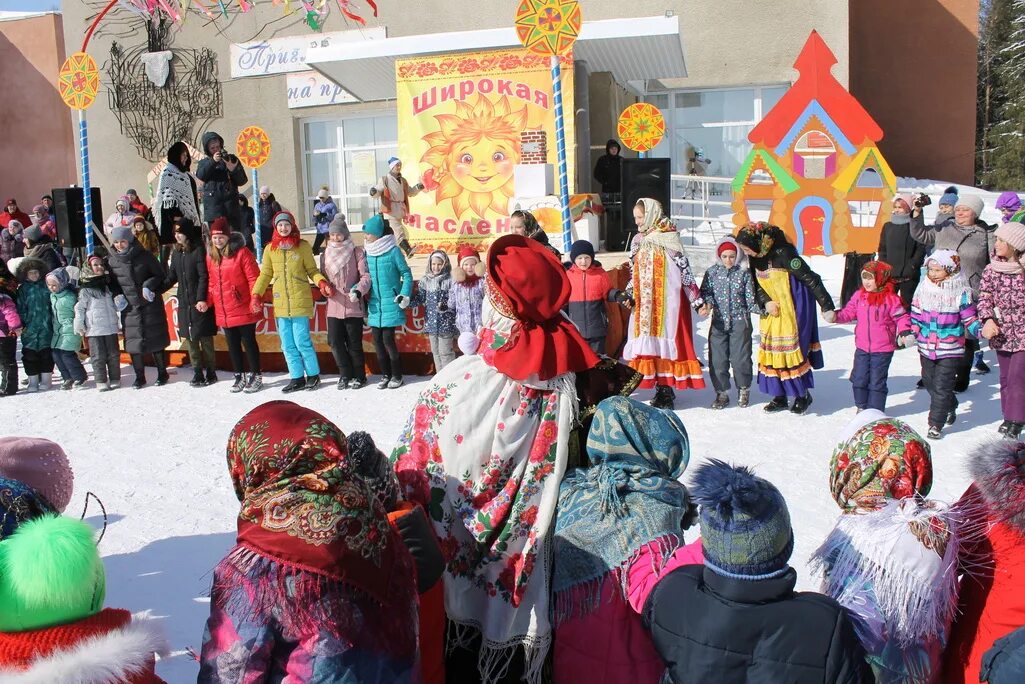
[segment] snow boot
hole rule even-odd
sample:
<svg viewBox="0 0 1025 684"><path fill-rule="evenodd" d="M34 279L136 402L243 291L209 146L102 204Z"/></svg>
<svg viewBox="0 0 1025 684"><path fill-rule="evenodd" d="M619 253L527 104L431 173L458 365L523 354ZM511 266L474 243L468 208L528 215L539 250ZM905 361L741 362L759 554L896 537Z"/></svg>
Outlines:
<svg viewBox="0 0 1025 684"><path fill-rule="evenodd" d="M79 380L73 382L72 387L73 390L81 390L86 389L87 385L87 380Z"/></svg>
<svg viewBox="0 0 1025 684"><path fill-rule="evenodd" d="M1017 422L1013 422L1008 428L1007 432L1005 433L1005 437L1009 439L1016 440L1018 439L1020 435L1025 424Z"/></svg>
<svg viewBox="0 0 1025 684"><path fill-rule="evenodd" d="M405 383L402 377L392 377L388 383L387 388L390 389L396 389L400 387Z"/></svg>
<svg viewBox="0 0 1025 684"><path fill-rule="evenodd" d="M716 397L711 406L712 409L721 410L729 405L729 396L727 392L717 392Z"/></svg>
<svg viewBox="0 0 1025 684"><path fill-rule="evenodd" d="M52 387L52 373L43 372L39 377L39 389L42 391L49 391Z"/></svg>
<svg viewBox="0 0 1025 684"><path fill-rule="evenodd" d="M656 388L656 392L655 396L650 403L651 406L658 409L671 410L674 408L675 398L675 393L671 387L659 384Z"/></svg>
<svg viewBox="0 0 1025 684"><path fill-rule="evenodd" d="M100 382L102 383L97 383L97 387L100 392L107 392L111 391L115 388L113 383L104 383Z"/></svg>
<svg viewBox="0 0 1025 684"><path fill-rule="evenodd" d="M202 387L206 385L206 380L202 371L200 370L196 370L192 379L189 384L192 387ZM159 379L158 382L159 385Z"/></svg>
<svg viewBox="0 0 1025 684"><path fill-rule="evenodd" d="M812 397L809 392L802 397L799 397L795 399L790 409L790 412L797 415L801 415L805 413L812 403Z"/></svg>
<svg viewBox="0 0 1025 684"><path fill-rule="evenodd" d="M991 369L985 362L983 356L983 351L975 351L973 360L974 364L974 368L977 373L981 375L989 373Z"/></svg>
<svg viewBox="0 0 1025 684"><path fill-rule="evenodd" d="M349 389L360 389L368 384L365 379L354 379L349 382Z"/></svg>
<svg viewBox="0 0 1025 684"><path fill-rule="evenodd" d="M337 383L337 390L345 390L349 388L350 379L342 377L340 377Z"/></svg>
<svg viewBox="0 0 1025 684"><path fill-rule="evenodd" d="M956 420L956 409L951 409L947 416L946 421L946 425L953 425Z"/></svg>
<svg viewBox="0 0 1025 684"><path fill-rule="evenodd" d="M234 376L234 382L230 389L230 393L238 393L243 391L246 385L244 377L242 373L235 373Z"/></svg>
<svg viewBox="0 0 1025 684"><path fill-rule="evenodd" d="M998 429L998 433L1003 435L1007 434L1008 430L1013 423L1013 422L1008 420L1004 420L1001 424Z"/></svg>
<svg viewBox="0 0 1025 684"><path fill-rule="evenodd" d="M206 371L206 379L205 384L209 386L210 385L215 384L218 380L215 369L209 367Z"/></svg>
<svg viewBox="0 0 1025 684"><path fill-rule="evenodd" d="M377 384L377 389L387 389L391 378L387 376L383 376L382 380Z"/></svg>
<svg viewBox="0 0 1025 684"><path fill-rule="evenodd" d="M776 396L764 407L764 411L771 413L783 411L787 410L789 407L787 400L785 396Z"/></svg>
<svg viewBox="0 0 1025 684"><path fill-rule="evenodd" d="M744 408L748 407L750 402L750 388L740 388L738 394L738 406Z"/></svg>
<svg viewBox="0 0 1025 684"><path fill-rule="evenodd" d="M319 388L321 384L321 379L318 373L318 375L307 376L305 382L305 389L310 391L315 390Z"/></svg>
<svg viewBox="0 0 1025 684"><path fill-rule="evenodd" d="M942 428L939 426L930 426L927 434L927 438L937 440L942 438Z"/></svg>
<svg viewBox="0 0 1025 684"><path fill-rule="evenodd" d="M26 378L27 380L27 391L31 393L36 392L40 390L40 375L31 375Z"/></svg>
<svg viewBox="0 0 1025 684"><path fill-rule="evenodd" d="M155 384L158 386L165 386L169 381L169 374L167 368L167 358L165 352L155 352L153 355L157 369L157 376Z"/></svg>
<svg viewBox="0 0 1025 684"><path fill-rule="evenodd" d="M245 386L244 393L254 393L259 391L263 388L262 374L258 373L251 373L249 376Z"/></svg>
<svg viewBox="0 0 1025 684"><path fill-rule="evenodd" d="M305 389L306 385L306 380L304 376L303 377L290 379L289 383L282 389L282 393L291 393Z"/></svg>
<svg viewBox="0 0 1025 684"><path fill-rule="evenodd" d="M137 375L132 385L133 389L140 389L146 385L147 381L144 375Z"/></svg>
<svg viewBox="0 0 1025 684"><path fill-rule="evenodd" d="M71 379L67 379L62 381L60 388L62 390L71 390L75 381Z"/></svg>

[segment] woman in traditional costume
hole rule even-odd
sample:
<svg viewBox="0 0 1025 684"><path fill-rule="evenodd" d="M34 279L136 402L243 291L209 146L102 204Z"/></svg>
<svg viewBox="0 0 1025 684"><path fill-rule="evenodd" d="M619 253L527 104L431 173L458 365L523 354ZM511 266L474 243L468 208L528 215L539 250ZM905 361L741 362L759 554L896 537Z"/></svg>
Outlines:
<svg viewBox="0 0 1025 684"><path fill-rule="evenodd" d="M815 314L816 301L824 312L835 310L833 300L823 285L821 277L812 270L778 227L761 222L749 224L739 229L736 239L750 260L757 304L768 313L760 319L760 342L758 356L758 385L760 390L774 398L763 408L769 413L788 409L788 397L794 398L790 411L796 414L804 414L812 400L809 390L814 387L813 370L824 367Z"/></svg>
<svg viewBox="0 0 1025 684"><path fill-rule="evenodd" d="M675 225L665 214L662 205L654 199L641 198L632 210L639 233L630 252L631 282L628 291L635 302L628 329L628 338L623 355L629 366L644 375L640 388L657 388L652 407L668 409L673 408L675 396L674 389L702 389L705 385L693 342L691 307L700 308L703 304L698 283L694 277Z"/></svg>
<svg viewBox="0 0 1025 684"><path fill-rule="evenodd" d="M599 359L561 311L570 297L570 282L559 261L542 244L520 235L506 235L495 241L487 255L483 322L476 354L460 357L440 371L420 397L392 458L406 498L425 506L447 561L444 583L451 655L446 667L451 681L538 683L552 641L551 610L551 538L560 484L576 442L570 437L587 397L586 386L606 396L633 389L637 382L602 382L588 373L603 373L606 380L617 375L615 368L598 369Z"/></svg>

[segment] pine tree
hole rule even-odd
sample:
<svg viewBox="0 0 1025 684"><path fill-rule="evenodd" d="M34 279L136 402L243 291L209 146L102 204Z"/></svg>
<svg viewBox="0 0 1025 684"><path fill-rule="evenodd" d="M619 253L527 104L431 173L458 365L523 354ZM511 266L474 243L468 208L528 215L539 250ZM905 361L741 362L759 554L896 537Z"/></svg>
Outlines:
<svg viewBox="0 0 1025 684"><path fill-rule="evenodd" d="M980 30L978 55L976 155L976 176L981 184L991 173L993 164L992 157L995 151L992 137L993 127L1001 121L1000 117L1007 100L1007 93L998 76L1005 58L1004 49L1011 41L1013 11L1017 0L981 0L980 5Z"/></svg>
<svg viewBox="0 0 1025 684"><path fill-rule="evenodd" d="M1008 41L1001 47L996 76L997 85L1004 98L998 113L998 121L990 130L988 138L992 151L989 157L989 168L983 178L987 186L998 189L1025 189L1025 0L1015 0L1011 6Z"/></svg>

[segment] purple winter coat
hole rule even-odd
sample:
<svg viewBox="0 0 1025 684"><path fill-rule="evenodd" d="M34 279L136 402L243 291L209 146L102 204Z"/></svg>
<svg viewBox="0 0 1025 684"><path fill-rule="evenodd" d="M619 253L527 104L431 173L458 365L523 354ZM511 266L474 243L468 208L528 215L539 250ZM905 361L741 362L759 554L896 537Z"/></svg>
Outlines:
<svg viewBox="0 0 1025 684"><path fill-rule="evenodd" d="M871 304L864 288L859 288L844 308L837 312L836 323L847 323L856 321L855 332L856 349L870 353L894 352L897 348L895 343L898 336L911 331L911 322L910 315L904 308L900 298L891 290L886 293L882 304Z"/></svg>
<svg viewBox="0 0 1025 684"><path fill-rule="evenodd" d="M1000 334L989 340L990 346L997 351L1014 352L1025 351L1025 273L1012 274L1000 273L988 265L983 274L980 286L980 295L977 308L980 321L994 319L1000 327Z"/></svg>
<svg viewBox="0 0 1025 684"><path fill-rule="evenodd" d="M320 257L320 270L331 284L335 291L327 300L327 318L365 318L364 302L371 286L371 280L364 250L354 245L350 239L340 245L328 242ZM355 290L361 295L354 303L349 299L349 292Z"/></svg>
<svg viewBox="0 0 1025 684"><path fill-rule="evenodd" d="M6 294L0 293L0 337L9 337L14 330L19 330L22 326L22 322L17 310L14 300Z"/></svg>

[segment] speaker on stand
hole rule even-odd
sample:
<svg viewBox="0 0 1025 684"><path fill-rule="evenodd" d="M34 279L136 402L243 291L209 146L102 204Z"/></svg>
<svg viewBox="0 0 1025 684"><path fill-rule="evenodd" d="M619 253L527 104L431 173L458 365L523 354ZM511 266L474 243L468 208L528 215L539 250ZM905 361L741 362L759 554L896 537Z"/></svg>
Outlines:
<svg viewBox="0 0 1025 684"><path fill-rule="evenodd" d="M637 232L632 210L639 199L647 197L660 201L667 216L671 214L671 164L669 158L623 158L621 167L622 203L620 226L614 235L610 229L608 250L613 251L625 251L630 243L630 238Z"/></svg>
<svg viewBox="0 0 1025 684"><path fill-rule="evenodd" d="M83 187L71 187L69 188L55 188L50 192L53 197L58 243L66 252L73 251L79 254L78 264L84 263L81 253L86 244L86 226ZM92 221L102 232L103 220L100 188L91 187ZM106 243L101 238L96 242Z"/></svg>

